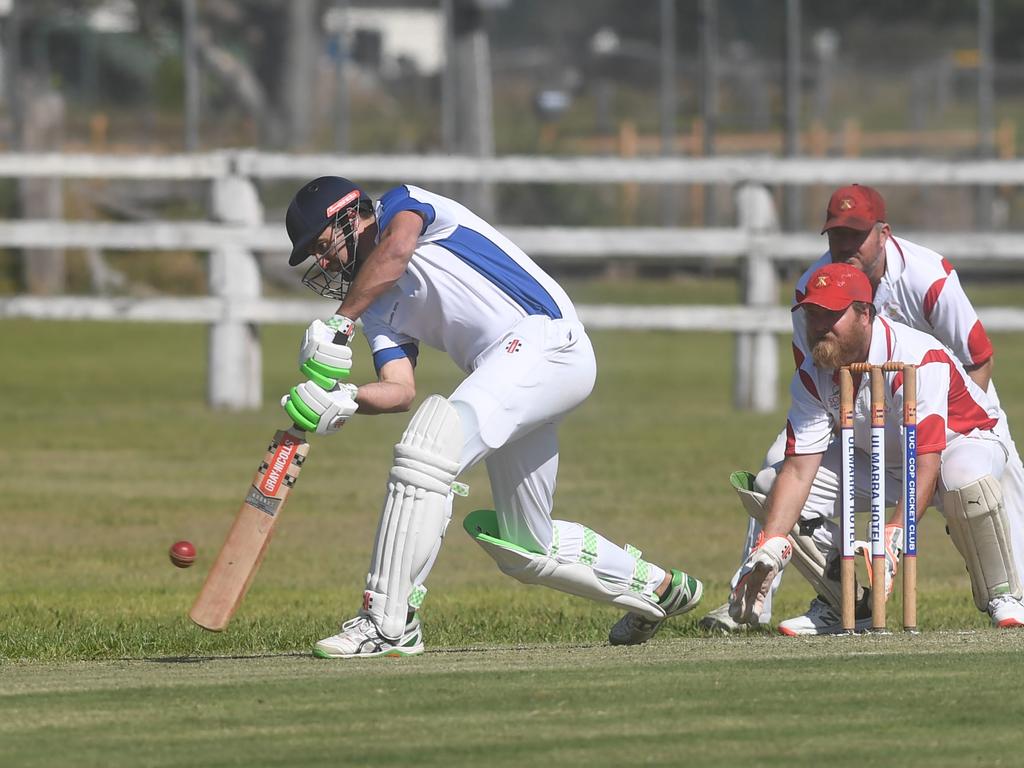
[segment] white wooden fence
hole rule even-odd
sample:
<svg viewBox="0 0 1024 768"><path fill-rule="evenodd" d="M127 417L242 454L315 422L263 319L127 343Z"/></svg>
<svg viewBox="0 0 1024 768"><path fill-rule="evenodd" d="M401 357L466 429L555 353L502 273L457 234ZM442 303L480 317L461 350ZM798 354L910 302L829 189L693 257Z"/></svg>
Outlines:
<svg viewBox="0 0 1024 768"><path fill-rule="evenodd" d="M265 223L254 179L290 179L298 181L326 173L339 173L364 182L401 180L411 183L465 181L604 184L625 182L734 185L737 194L738 226L718 228L621 228L500 227L514 241L537 258L581 259L622 258L618 244L630 242L630 256L651 260L704 259L742 263L744 306L582 306L580 312L589 327L631 330L660 329L737 333L734 393L737 405L763 411L775 409L779 371L777 335L790 331L789 310L778 305L777 263L810 262L823 253L824 239L814 234L780 234L767 185L843 184L852 180L883 185L980 185L1024 183L1024 161L941 162L928 160L780 158L494 158L398 156L298 156L239 151L190 155L129 157L50 154L0 154L0 176L27 178L179 179L208 181L211 185L211 220L136 224L53 221L0 221L0 247L208 251L211 296L190 298L41 297L19 296L0 298L0 317L209 323L211 336L208 393L213 407L256 408L262 399L258 323L303 322L334 310L334 301L263 299L254 251L286 252L289 244L282 225ZM958 264L974 261L1024 266L1024 233L900 233L939 251ZM1024 331L1024 309L1010 307L981 310L981 318L991 330Z"/></svg>

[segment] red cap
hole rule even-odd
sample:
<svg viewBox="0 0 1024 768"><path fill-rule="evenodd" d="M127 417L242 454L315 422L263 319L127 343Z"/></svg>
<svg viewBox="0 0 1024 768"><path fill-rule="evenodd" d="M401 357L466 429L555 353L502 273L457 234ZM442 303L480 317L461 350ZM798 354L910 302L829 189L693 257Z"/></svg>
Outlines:
<svg viewBox="0 0 1024 768"><path fill-rule="evenodd" d="M885 202L880 193L872 187L855 184L838 188L832 195L827 206L826 221L821 234L835 227L846 227L861 231L869 230L878 222L886 220Z"/></svg>
<svg viewBox="0 0 1024 768"><path fill-rule="evenodd" d="M813 273L808 282L804 296L793 306L793 311L806 304L812 304L834 311L844 310L854 302L872 303L873 299L870 281L862 271L851 265L842 262L827 264Z"/></svg>

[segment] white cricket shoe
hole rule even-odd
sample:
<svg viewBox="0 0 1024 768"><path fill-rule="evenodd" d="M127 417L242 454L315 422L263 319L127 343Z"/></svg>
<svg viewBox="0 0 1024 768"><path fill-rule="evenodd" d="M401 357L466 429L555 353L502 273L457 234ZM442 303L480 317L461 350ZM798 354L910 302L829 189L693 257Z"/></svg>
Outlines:
<svg viewBox="0 0 1024 768"><path fill-rule="evenodd" d="M780 622L778 626L779 633L789 636L830 635L843 633L841 616L825 601L816 596L811 602L807 611L803 614ZM872 622L870 615L859 617L855 619L855 631L860 632L870 629Z"/></svg>
<svg viewBox="0 0 1024 768"><path fill-rule="evenodd" d="M724 603L703 616L698 623L698 627L703 630L716 633L726 634L741 633L762 626L760 622L749 624L741 624L732 619L729 613L729 603Z"/></svg>
<svg viewBox="0 0 1024 768"><path fill-rule="evenodd" d="M320 641L314 646L313 655L320 658L389 657L401 657L417 655L424 652L421 627L418 615L414 615L407 624L403 636L397 640L393 641L382 636L373 622L366 614L361 613L355 617L343 623L339 633Z"/></svg>
<svg viewBox="0 0 1024 768"><path fill-rule="evenodd" d="M989 601L988 610L993 625L999 628L1009 628L1024 627L1024 603L1018 598L1008 595L993 598Z"/></svg>
<svg viewBox="0 0 1024 768"><path fill-rule="evenodd" d="M685 613L696 607L702 598L703 586L701 581L681 571L673 569L671 583L666 593L658 603L666 610L666 619L652 620L633 612L626 613L610 630L609 641L611 645L632 645L645 643L653 637L667 618Z"/></svg>

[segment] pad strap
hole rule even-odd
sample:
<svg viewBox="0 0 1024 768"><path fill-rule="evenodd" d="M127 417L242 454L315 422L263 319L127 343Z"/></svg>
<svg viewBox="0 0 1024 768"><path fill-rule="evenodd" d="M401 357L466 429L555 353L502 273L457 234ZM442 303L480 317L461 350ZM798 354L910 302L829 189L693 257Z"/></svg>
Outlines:
<svg viewBox="0 0 1024 768"><path fill-rule="evenodd" d="M643 594L647 591L647 584L650 578L650 564L641 558L642 552L637 548L627 543L624 548L635 560L633 572L631 576L630 587L631 591Z"/></svg>
<svg viewBox="0 0 1024 768"><path fill-rule="evenodd" d="M597 536L593 531L584 532L584 545L579 559L574 562L563 562L556 557L558 546L556 537L546 553L531 552L501 538L496 513L492 510L478 510L465 517L464 528L496 562L503 572L526 584L539 584L578 596L617 605L655 621L663 620L666 616L665 610L653 598L645 594L646 578L640 588L636 588L644 569L651 567L637 557L630 585L614 583L602 580L584 560L596 560Z"/></svg>

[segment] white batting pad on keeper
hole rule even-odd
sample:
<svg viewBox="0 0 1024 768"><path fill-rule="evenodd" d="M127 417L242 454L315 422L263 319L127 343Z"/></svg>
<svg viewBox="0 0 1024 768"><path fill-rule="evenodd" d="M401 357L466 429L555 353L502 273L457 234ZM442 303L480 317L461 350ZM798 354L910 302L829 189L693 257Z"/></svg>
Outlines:
<svg viewBox="0 0 1024 768"><path fill-rule="evenodd" d="M364 599L364 607L384 637L399 638L405 629L410 597L414 590L416 578L430 561L439 546L450 516L452 484L457 474L463 445L463 437L458 414L445 397L434 395L425 400L413 416L394 452L394 463L388 479L387 492L377 533Z"/></svg>
<svg viewBox="0 0 1024 768"><path fill-rule="evenodd" d="M831 606L837 609L841 608L841 585L837 580L829 578L826 574L826 557L815 544L812 537L801 535L798 524L790 532L789 539L793 547L791 564ZM753 518L764 523L766 496L754 490L754 475L748 472L738 471L732 473L730 477L731 484L738 494L746 512Z"/></svg>
<svg viewBox="0 0 1024 768"><path fill-rule="evenodd" d="M537 584L596 601L614 604L653 620L663 620L666 616L665 611L651 598L644 595L645 580L636 574L647 567L637 550L626 547L636 559L638 567L629 585L611 583L598 577L591 564L584 562L564 562L548 554L534 553L501 539L496 514L493 510L477 510L468 515L463 524L465 529L496 562L502 572L526 584Z"/></svg>
<svg viewBox="0 0 1024 768"><path fill-rule="evenodd" d="M951 538L966 562L976 606L982 611L987 611L989 600L1002 595L1011 595L1018 598L1022 597L1022 591L1009 541L1009 527L1005 512L1000 484L991 476L987 476L957 490L948 491L943 494L943 503Z"/></svg>

